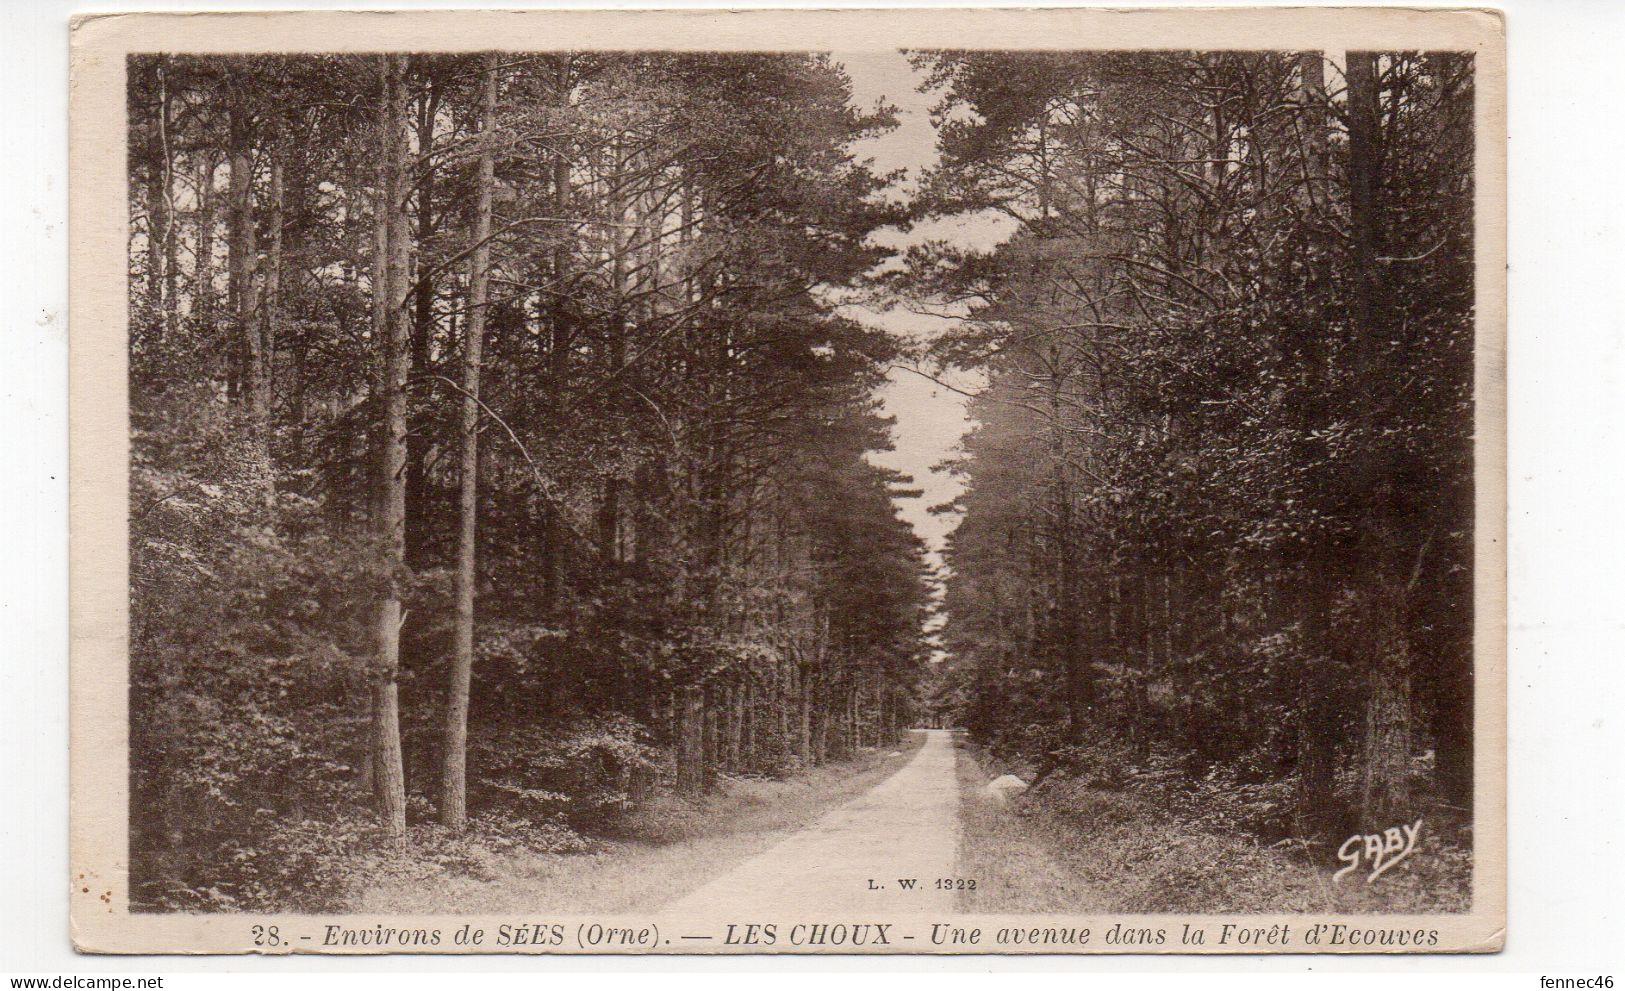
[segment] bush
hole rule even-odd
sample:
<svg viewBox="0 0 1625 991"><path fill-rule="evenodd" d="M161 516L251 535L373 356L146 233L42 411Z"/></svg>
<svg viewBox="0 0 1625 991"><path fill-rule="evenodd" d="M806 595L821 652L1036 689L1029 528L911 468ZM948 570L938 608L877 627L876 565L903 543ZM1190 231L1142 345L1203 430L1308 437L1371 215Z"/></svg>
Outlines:
<svg viewBox="0 0 1625 991"><path fill-rule="evenodd" d="M1090 787L1108 790L1120 790L1126 787L1134 775L1142 769L1139 757L1132 747L1119 738L1108 736L1093 740L1087 744L1075 744L1059 747L1051 752L1050 757L1057 767L1057 771Z"/></svg>
<svg viewBox="0 0 1625 991"><path fill-rule="evenodd" d="M356 891L383 883L410 884L427 883L455 876L486 882L504 876L505 859L513 853L577 853L591 849L588 841L559 820L536 822L497 810L470 816L465 831L455 833L436 823L425 823L410 830L407 855L401 856L373 851L361 857L353 873L351 888Z"/></svg>
<svg viewBox="0 0 1625 991"><path fill-rule="evenodd" d="M1235 766L1215 764L1201 778L1180 780L1175 784L1159 789L1180 820L1199 830L1232 834L1247 833L1270 842L1293 834L1293 818L1295 778L1273 779L1254 782L1247 782Z"/></svg>
<svg viewBox="0 0 1625 991"><path fill-rule="evenodd" d="M341 907L357 870L357 856L378 843L377 828L368 817L343 816L330 820L276 816L267 812L260 815L254 831L213 844L163 851L148 851L143 855L142 886L136 890L136 910L211 912L331 912Z"/></svg>
<svg viewBox="0 0 1625 991"><path fill-rule="evenodd" d="M472 767L478 772L479 802L490 809L537 825L563 819L575 830L600 831L610 827L648 793L659 771L660 752L646 741L647 733L636 721L621 715L580 720L562 733L537 726L506 727L480 736L471 748Z"/></svg>

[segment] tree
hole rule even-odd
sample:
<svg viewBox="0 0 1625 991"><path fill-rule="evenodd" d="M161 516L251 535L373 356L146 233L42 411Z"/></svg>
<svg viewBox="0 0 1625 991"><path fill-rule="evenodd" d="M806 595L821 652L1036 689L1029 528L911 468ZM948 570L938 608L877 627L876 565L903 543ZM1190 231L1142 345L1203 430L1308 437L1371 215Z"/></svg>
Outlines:
<svg viewBox="0 0 1625 991"><path fill-rule="evenodd" d="M463 373L459 505L460 520L455 593L456 611L451 680L448 695L446 738L440 813L442 823L455 830L466 826L466 778L468 699L472 671L475 613L476 549L479 475L480 376L489 293L495 126L498 87L499 55L487 54L482 72L481 136L472 249L470 256L470 286Z"/></svg>
<svg viewBox="0 0 1625 991"><path fill-rule="evenodd" d="M1328 93L1321 53L935 53L916 56L940 94L942 164L922 185L918 216L994 209L1019 220L1017 235L985 256L921 248L897 287L924 298L969 301L972 320L936 345L939 362L982 369L989 378L963 460L965 520L951 539L948 630L973 730L1049 766L1120 739L1133 760L1177 759L1195 786L1210 769L1290 784L1296 796L1270 828L1323 840L1375 825L1414 803L1417 766L1431 748L1441 756L1426 799L1460 806L1459 763L1470 750L1459 715L1470 672L1469 419L1471 241L1456 234L1472 217L1461 190L1472 152L1457 107L1471 66L1450 56L1350 53L1344 90ZM1454 728L1426 739L1426 711ZM1424 492L1451 492L1447 509L1429 504Z"/></svg>
<svg viewBox="0 0 1625 991"><path fill-rule="evenodd" d="M399 686L401 628L406 619L401 602L405 568L407 428L407 387L411 359L408 317L407 238L405 164L408 153L402 120L404 56L379 55L379 93L377 128L379 174L375 212L376 242L373 272L375 291L373 336L381 349L379 364L382 378L377 397L381 414L376 475L375 522L379 544L382 589L376 604L372 756L380 813L390 845L403 848L406 840L405 780L401 745Z"/></svg>
<svg viewBox="0 0 1625 991"><path fill-rule="evenodd" d="M899 342L839 317L830 288L852 285L887 254L867 237L903 215L880 195L888 182L851 155L852 142L892 125L889 112L856 110L841 68L822 55L591 52L465 56L135 57L131 70L132 468L132 860L139 901L152 907L329 910L345 893L352 853L415 854L449 830L554 850L618 828L655 790L703 791L723 773L779 774L890 741L910 717L922 671L923 553L890 501L907 483L866 462L890 437L873 397Z"/></svg>

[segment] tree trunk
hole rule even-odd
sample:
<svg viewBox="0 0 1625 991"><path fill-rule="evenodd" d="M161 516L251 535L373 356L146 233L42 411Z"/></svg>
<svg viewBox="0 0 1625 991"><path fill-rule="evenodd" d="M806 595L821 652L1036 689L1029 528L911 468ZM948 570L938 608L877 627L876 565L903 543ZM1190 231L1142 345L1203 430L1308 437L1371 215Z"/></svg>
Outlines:
<svg viewBox="0 0 1625 991"><path fill-rule="evenodd" d="M812 739L812 679L804 667L797 670L798 677L797 694L798 716L798 728L796 742L796 754L805 765L813 762Z"/></svg>
<svg viewBox="0 0 1625 991"><path fill-rule="evenodd" d="M267 408L267 422L269 427L274 397L276 369L275 365L276 351L281 334L282 300L282 273L284 250L283 230L285 201L283 149L280 144L272 151L268 221L270 239L265 268L262 310L262 332L263 374Z"/></svg>
<svg viewBox="0 0 1625 991"><path fill-rule="evenodd" d="M1402 543L1394 529L1396 511L1390 467L1381 451L1366 455L1369 461L1358 473L1360 514L1359 571L1368 587L1366 624L1374 636L1364 659L1364 706L1361 748L1361 811L1367 826L1409 814L1412 665L1399 598L1404 579L1395 563ZM1347 65L1350 199L1350 229L1354 252L1350 314L1355 390L1369 399L1364 414L1379 427L1391 412L1380 351L1389 326L1382 314L1384 294L1381 264L1383 229L1381 128L1377 53L1349 52Z"/></svg>
<svg viewBox="0 0 1625 991"><path fill-rule="evenodd" d="M749 675L737 691L738 707L737 717L740 727L739 768L755 768L757 761L757 736L759 732L757 707L759 702L755 684Z"/></svg>
<svg viewBox="0 0 1625 991"><path fill-rule="evenodd" d="M480 379L489 289L495 117L498 63L496 54L488 54L482 81L481 151L479 156L473 248L470 258L469 311L466 322L462 399L459 503L460 522L455 583L454 651L450 671L440 809L441 823L458 832L466 826L467 725L473 656L479 455L478 444Z"/></svg>
<svg viewBox="0 0 1625 991"><path fill-rule="evenodd" d="M173 329L172 312L173 261L171 184L171 159L167 136L169 103L165 82L163 59L162 55L155 60L154 77L157 99L146 156L148 161L145 179L147 230L146 294L153 325L160 339L167 338Z"/></svg>
<svg viewBox="0 0 1625 991"><path fill-rule="evenodd" d="M164 243L168 226L163 170L155 163L146 177L147 257L145 276L147 307L160 334L164 333L165 291Z"/></svg>
<svg viewBox="0 0 1625 991"><path fill-rule="evenodd" d="M792 752L791 712L793 687L792 682L794 667L793 663L782 666L775 681L773 697L778 718L778 740L780 752L785 754Z"/></svg>
<svg viewBox="0 0 1625 991"><path fill-rule="evenodd" d="M197 180L199 202L196 219L196 247L192 283L192 314L212 337L216 303L213 262L216 219L216 195L214 189L218 160L206 152L200 159ZM228 366L228 378L231 373Z"/></svg>
<svg viewBox="0 0 1625 991"><path fill-rule="evenodd" d="M412 568L425 566L430 527L428 462L431 448L431 437L426 417L421 414L412 417L407 444L406 495L408 515L411 521L407 533L406 560ZM417 172L415 186L416 240L420 246L429 244L435 233L434 204L436 169L432 159L435 149L435 126L441 97L431 76L425 82L424 92L417 103L416 138ZM430 369L435 329L435 290L429 261L420 250L415 256L413 283L411 350L413 367L422 373Z"/></svg>
<svg viewBox="0 0 1625 991"><path fill-rule="evenodd" d="M628 205L623 186L627 163L623 143L619 139L612 142L611 157L610 191L605 205L610 223L607 234L611 245L610 272L611 305L613 314L605 373L609 380L617 380L626 360L628 338L632 332L628 268L631 237L627 231ZM620 466L605 475L597 523L599 531L600 557L606 568L621 563L621 520L622 482Z"/></svg>
<svg viewBox="0 0 1625 991"><path fill-rule="evenodd" d="M1473 718L1473 676L1471 650L1452 651L1439 675L1444 684L1435 697L1432 725L1435 745L1437 781L1441 798L1458 810L1471 812L1474 790Z"/></svg>
<svg viewBox="0 0 1625 991"><path fill-rule="evenodd" d="M1375 55L1368 52L1348 52L1346 72L1347 84L1351 239L1354 251L1354 279L1350 302L1356 389L1366 384L1374 363L1379 266L1381 169L1379 112Z"/></svg>
<svg viewBox="0 0 1625 991"><path fill-rule="evenodd" d="M375 610L374 750L381 816L389 844L400 851L405 847L405 790L398 693L400 630L404 621L400 587L405 574L406 385L410 369L410 337L404 305L407 280L407 228L403 202L406 143L401 121L404 56L381 55L382 94L377 121L381 178L377 208L383 216L379 279L374 291L383 293L383 305L375 310L384 322L377 335L382 347L380 454L377 465L377 527L385 586Z"/></svg>
<svg viewBox="0 0 1625 991"><path fill-rule="evenodd" d="M163 307L162 329L166 338L172 334L178 325L178 243L174 185L174 155L170 135L171 122L170 117L171 98L169 90L166 60L160 56L156 69L159 93L158 128L158 149L160 157L162 192L161 210L163 221L162 225Z"/></svg>
<svg viewBox="0 0 1625 991"><path fill-rule="evenodd" d="M1365 674L1365 698L1361 754L1361 829L1375 831L1413 814L1409 785L1412 712L1412 667L1397 595L1387 589L1378 589L1368 609L1366 623L1371 651Z"/></svg>
<svg viewBox="0 0 1625 991"><path fill-rule="evenodd" d="M705 766L704 713L703 690L695 685L683 690L676 761L677 790L687 793L697 793L705 787Z"/></svg>
<svg viewBox="0 0 1625 991"><path fill-rule="evenodd" d="M1048 414L1051 497L1054 524L1050 533L1056 565L1051 634L1054 638L1065 688L1069 736L1073 742L1082 742L1086 731L1089 689L1087 663L1079 642L1081 598L1079 591L1079 570L1073 530L1073 508L1063 425L1061 357L1058 347L1052 346L1049 356L1051 379Z"/></svg>
<svg viewBox="0 0 1625 991"><path fill-rule="evenodd" d="M557 422L559 401L569 371L569 358L573 329L570 324L569 282L571 271L570 225L565 220L572 208L570 179L571 161L565 150L569 145L562 145L552 156L552 210L559 221L551 254L550 272L553 285L549 307L551 329L548 356L548 401L555 421L554 429L563 430L563 424ZM564 600L566 580L566 547L567 531L559 508L549 501L544 511L544 602L549 611ZM562 52L555 60L553 95L555 106L562 111L570 104L570 55Z"/></svg>
<svg viewBox="0 0 1625 991"><path fill-rule="evenodd" d="M728 720L727 768L736 773L741 766L744 744L744 688L738 685L731 685L726 689L725 702Z"/></svg>
<svg viewBox="0 0 1625 991"><path fill-rule="evenodd" d="M1339 587L1342 570L1336 549L1323 537L1311 537L1303 552L1298 594L1304 670L1300 678L1295 710L1298 741L1296 802L1301 833L1321 837L1337 827L1342 816L1336 806L1335 779L1338 721L1333 696L1336 680L1330 633L1330 611ZM1323 443L1314 438L1329 420L1324 401L1328 387L1327 342L1329 331L1324 318L1324 296L1330 289L1329 261L1333 232L1321 233L1321 262L1312 268L1301 351L1304 401L1299 404L1298 443L1306 462L1313 463L1324 458ZM1323 203L1327 192L1326 171L1328 122L1324 77L1324 57L1317 51L1300 55L1300 101L1306 118L1305 130L1309 137L1307 197Z"/></svg>
<svg viewBox="0 0 1625 991"><path fill-rule="evenodd" d="M249 453L267 505L275 498L270 456L270 385L255 282L258 254L253 195L252 120L246 97L236 84L229 84L228 128L229 212L229 271L228 290L236 326L236 337L238 398L248 411Z"/></svg>

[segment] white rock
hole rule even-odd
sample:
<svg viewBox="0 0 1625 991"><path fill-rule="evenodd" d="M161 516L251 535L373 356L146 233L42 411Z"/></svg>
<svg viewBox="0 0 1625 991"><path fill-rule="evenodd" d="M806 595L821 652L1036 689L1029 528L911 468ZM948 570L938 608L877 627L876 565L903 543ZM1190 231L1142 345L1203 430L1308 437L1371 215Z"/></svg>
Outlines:
<svg viewBox="0 0 1625 991"><path fill-rule="evenodd" d="M1020 794L1027 790L1028 784L1019 777L1009 774L1005 774L988 783L983 792L1001 802L1006 802L1012 797Z"/></svg>

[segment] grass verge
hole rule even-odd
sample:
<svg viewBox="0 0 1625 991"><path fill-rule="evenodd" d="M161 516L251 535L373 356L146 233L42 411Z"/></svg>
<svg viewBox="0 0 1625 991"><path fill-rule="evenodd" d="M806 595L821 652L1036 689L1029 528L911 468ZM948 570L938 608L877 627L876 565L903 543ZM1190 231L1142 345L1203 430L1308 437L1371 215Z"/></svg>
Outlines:
<svg viewBox="0 0 1625 991"><path fill-rule="evenodd" d="M485 858L474 877L464 870L416 862L408 870L371 877L359 885L350 910L370 914L501 914L519 912L610 914L650 911L691 891L796 830L810 825L826 812L860 795L900 769L923 743L924 734L911 733L894 748L871 748L852 758L804 771L783 780L724 779L715 792L692 799L663 794L630 817L619 838L597 842L588 852L559 854L517 850Z"/></svg>
<svg viewBox="0 0 1625 991"><path fill-rule="evenodd" d="M958 891L956 907L962 912L989 914L1023 914L1027 913L1088 914L1105 911L1100 894L1091 888L1081 872L1065 864L1028 817L1018 814L1016 805L995 800L983 790L990 777L963 736L955 734L956 774L960 789L961 832L957 876L977 880L975 889Z"/></svg>
<svg viewBox="0 0 1625 991"><path fill-rule="evenodd" d="M981 790L992 775L985 757L963 739L956 748L963 817L960 857L961 876L978 878L977 889L960 893L959 909L975 913L1155 914L1398 913L1462 912L1470 905L1471 861L1462 845L1437 835L1426 838L1420 852L1369 886L1356 877L1335 884L1331 877L1340 865L1329 851L1312 861L1283 849L1265 846L1245 832L1216 832L1170 816L1152 794L1094 789L1056 775L1034 792L1002 805Z"/></svg>

